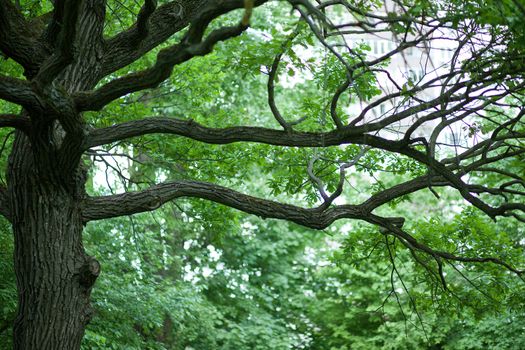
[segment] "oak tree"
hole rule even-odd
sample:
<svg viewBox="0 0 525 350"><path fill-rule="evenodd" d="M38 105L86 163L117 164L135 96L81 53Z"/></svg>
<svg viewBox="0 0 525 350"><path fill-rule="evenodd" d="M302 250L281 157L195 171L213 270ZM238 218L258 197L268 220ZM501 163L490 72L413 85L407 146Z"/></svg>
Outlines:
<svg viewBox="0 0 525 350"><path fill-rule="evenodd" d="M287 6L288 15L267 20L278 29L272 33L249 31L250 19L261 5L269 7L275 4L262 0L186 0L161 3L146 0L127 28L117 26L110 0L56 0L33 11L31 2L0 0L0 51L12 68L0 73L0 97L3 101L0 127L15 129L4 184L0 191L0 213L11 222L15 239L15 265L19 305L14 326L14 349L78 349L91 313L90 292L102 268L96 259L84 253L82 232L87 222L155 210L167 202L183 197L200 198L265 218L284 219L319 231L342 219L361 220L378 226L414 252L430 259L418 259L447 288L443 265L446 261L495 264L520 276L523 271L498 256L465 254L461 248L446 252L420 241L403 228L404 218L379 215L380 208L418 191L446 187L453 189L467 202L494 220L504 216L525 222L524 175L512 171L523 161L525 128L523 123L525 34L519 23L525 12L521 1L453 1L447 2L396 0L381 5L376 1L323 1L289 0L278 3ZM169 180L153 184L139 184L117 195L89 196L85 188L90 163L88 157L102 147L126 143L140 150L139 137L146 138L156 134L169 140L180 137L206 144L256 143L282 150L298 162L302 171L299 186L284 188L273 181L271 194L290 194L308 184L312 207L304 207L275 199L252 196L222 184L186 179ZM132 104L140 104L161 87L168 90L173 69L208 53L220 42L243 44L238 38L260 35L272 44L269 58L253 54L258 76L264 76L270 120L249 115L235 126L214 107L205 117L192 118L192 110L159 109L163 112L146 117L140 114L110 121L104 111L113 103L121 103L120 112L133 114ZM352 186L345 186L349 169L373 174L382 165L380 159L389 159L387 170L403 175L397 184L376 187L364 200L352 201ZM286 95L286 85L311 85L303 91L309 102L283 112L278 94ZM399 76L390 65L395 58L406 59L416 51L420 56L420 71ZM432 56L445 51L448 64L434 65ZM301 149L312 150L306 160L297 153ZM293 50L296 44L307 48L302 55ZM468 135L461 140L455 137L459 129ZM304 74L303 80L293 81L297 71ZM128 98L145 90L141 100ZM496 174L496 181L480 181ZM290 79L279 78L286 69Z"/></svg>

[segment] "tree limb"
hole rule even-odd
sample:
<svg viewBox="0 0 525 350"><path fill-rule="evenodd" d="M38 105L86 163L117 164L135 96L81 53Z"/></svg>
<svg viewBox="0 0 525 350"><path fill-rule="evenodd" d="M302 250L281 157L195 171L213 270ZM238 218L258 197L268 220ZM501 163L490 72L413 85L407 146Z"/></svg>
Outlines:
<svg viewBox="0 0 525 350"><path fill-rule="evenodd" d="M133 137L156 133L173 134L212 144L225 144L244 141L262 143L280 146L315 147L332 146L350 143L365 143L364 138L365 127L358 126L352 129L315 133L311 132L287 131L258 127L240 126L224 128L208 128L192 120L186 120L164 117L151 117L139 120L126 122L105 128L91 130L86 139L85 149L110 143ZM376 137L370 135L371 139Z"/></svg>
<svg viewBox="0 0 525 350"><path fill-rule="evenodd" d="M104 55L100 74L100 78L108 75L132 63L154 48L164 42L171 36L186 27L199 11L209 0L187 0L185 1L173 1L160 6L148 16L150 22L142 24L144 17L128 29L111 38L107 39L105 43L107 50ZM139 35L140 30L144 33L147 28L147 35ZM137 38L141 39L139 45Z"/></svg>
<svg viewBox="0 0 525 350"><path fill-rule="evenodd" d="M44 61L47 56L44 44L39 39L41 32L41 28L36 23L31 23L27 21L17 7L9 0L0 0L0 51L24 67L26 76L31 77L35 75L39 68L40 64Z"/></svg>
<svg viewBox="0 0 525 350"><path fill-rule="evenodd" d="M417 250L425 253L435 258L440 258L451 261L467 262L472 263L493 263L504 267L519 276L524 274L525 270L521 270L498 258L492 257L466 257L457 255L444 251L435 250L428 246L420 242L391 221L379 216L371 215L367 221L370 223L377 225L386 229L391 234L399 238L406 247L412 250Z"/></svg>
<svg viewBox="0 0 525 350"><path fill-rule="evenodd" d="M202 56L211 52L215 44L221 41L240 35L247 27L240 24L239 25L230 27L225 27L215 30L208 35L204 41L193 44L183 42L165 49L161 50L157 56L157 60L154 66L145 70L127 75L123 77L116 79L96 90L92 92L86 92L75 94L75 103L79 111L95 110L99 110L112 101L124 95L134 92L155 87L170 76L174 66L184 62L196 56Z"/></svg>
<svg viewBox="0 0 525 350"><path fill-rule="evenodd" d="M166 202L183 197L198 198L205 199L265 218L272 218L288 220L304 226L316 229L324 229L336 220L344 218L355 219L364 218L366 214L357 206L349 205L334 207L323 210L318 208L308 209L296 206L258 198L241 193L225 187L209 183L193 181L174 181L155 185L145 190L137 192L128 192L123 194L101 197L94 197L84 200L82 206L84 222L155 210Z"/></svg>
<svg viewBox="0 0 525 350"><path fill-rule="evenodd" d="M0 75L0 98L13 103L23 106L28 109L33 110L39 110L43 109L43 103L39 98L34 92L29 82L19 79L13 78L8 76Z"/></svg>
<svg viewBox="0 0 525 350"><path fill-rule="evenodd" d="M76 35L77 23L81 1L71 0L57 0L55 3L54 17L50 25L50 37L58 36L55 42L51 42L56 45L55 52L43 62L34 80L40 88L47 85L68 65L73 61L75 55L74 50L74 46ZM53 33L58 30L58 33Z"/></svg>
<svg viewBox="0 0 525 350"><path fill-rule="evenodd" d="M264 218L270 218L288 220L303 226L320 230L326 228L336 220L345 219L358 219L363 220L383 228L389 233L399 238L409 249L421 251L435 258L439 263L441 259L463 262L484 263L493 263L503 266L518 275L522 275L525 271L517 269L506 262L494 257L467 257L455 255L448 252L435 250L426 245L421 243L401 229L405 218L388 218L377 216L365 210L362 205L344 205L327 208L318 207L310 209L258 198L241 193L228 188L209 183L183 180L164 183L150 187L146 190L102 197L91 197L84 200L82 204L83 220L86 222L151 211L156 209L167 202L181 197L198 198L209 200L218 203Z"/></svg>
<svg viewBox="0 0 525 350"><path fill-rule="evenodd" d="M503 207L492 207L470 193L468 185L448 167L431 156L415 149L405 142L385 139L374 135L366 134L369 125L356 126L352 128L337 129L326 133L313 133L307 132L285 131L256 127L234 127L218 129L204 127L192 120L186 121L170 118L148 118L141 120L128 122L102 129L92 131L86 138L85 149L131 137L154 133L164 133L180 135L211 144L225 144L244 141L261 143L282 146L307 147L326 147L347 144L361 144L404 155L424 164L459 191L462 196L472 204L492 218L504 214L508 210Z"/></svg>
<svg viewBox="0 0 525 350"><path fill-rule="evenodd" d="M8 114L0 114L0 128L3 127L10 127L22 130L27 132L31 125L30 117L29 119L27 116L22 115Z"/></svg>
<svg viewBox="0 0 525 350"><path fill-rule="evenodd" d="M157 8L148 16L149 22L144 21L145 17L139 18L137 22L127 30L106 41L105 45L108 49L105 53L100 74L100 78L108 75L130 64L151 50L156 47L187 26L193 21L202 17L203 12L213 8L213 16L217 17L232 10L243 8L245 3L241 0L225 0L221 1L203 0L183 0L170 2ZM254 1L254 6L258 6L266 2L267 0Z"/></svg>
<svg viewBox="0 0 525 350"><path fill-rule="evenodd" d="M139 44L147 37L149 29L148 28L148 23L157 6L156 0L144 0L144 4L141 8L137 18L136 27L137 25L137 40Z"/></svg>

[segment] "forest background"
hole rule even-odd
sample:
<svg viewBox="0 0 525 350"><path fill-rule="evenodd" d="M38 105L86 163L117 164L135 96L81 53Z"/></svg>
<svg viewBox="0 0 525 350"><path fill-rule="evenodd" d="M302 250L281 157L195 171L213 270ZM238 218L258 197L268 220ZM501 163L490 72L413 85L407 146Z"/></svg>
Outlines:
<svg viewBox="0 0 525 350"><path fill-rule="evenodd" d="M319 350L372 349L525 349L525 286L521 278L501 264L438 260L406 246L399 238L376 226L362 221L340 220L319 231L286 221L265 219L201 199L178 198L150 212L87 223L83 236L86 253L97 258L103 269L90 295L95 311L83 338L82 349L229 349L234 350L299 349ZM275 128L275 114L268 109L269 77L275 81L276 100L283 115L294 115L301 130L328 130L333 124L329 103L345 75L341 62L326 49L307 22L288 2L271 2L253 10L248 31L216 45L211 53L174 66L170 77L156 88L128 94L108 104L102 111L84 113L91 126L103 127L160 114L189 119L211 127L251 124ZM93 197L142 189L165 180L195 180L234 188L240 192L306 207L318 206L323 201L322 191L338 192L341 159L355 159L343 175L347 189L338 200L358 203L397 184L425 173L428 167L406 156L353 144L330 148L275 147L260 143L205 144L193 139L155 134L123 140L87 150L83 161L89 168L86 190ZM468 257L494 257L518 268L524 266L525 228L517 216L492 218L471 204L453 187L429 186L417 192L400 196L377 209L379 215L405 218L404 231L437 251L448 251ZM459 29L470 26L504 32L512 37L507 43L523 57L525 38L519 26L525 15L517 1L451 1L447 14ZM0 349L12 349L12 327L17 311L17 289L13 262L14 240L8 219L0 222ZM505 99L507 106L485 106L484 122L465 124L468 137L483 139L512 119L512 132L522 136L525 128L521 118L524 91L519 87ZM104 34L111 35L133 23L142 5L133 1L109 1ZM492 165L515 175L514 192L505 194L522 203L525 184L525 164L522 152ZM345 98L351 103L356 97L365 104L382 96L377 74L362 74ZM473 175L480 188L500 188L508 180L504 172L492 172ZM440 2L424 1L398 1L406 6L408 16L419 17ZM27 17L39 16L52 10L51 2L20 1ZM138 71L154 65L156 55L168 42L126 67L126 71ZM7 152L13 145L13 129L2 129L1 166L8 167ZM23 70L15 61L0 59L0 73L21 78ZM237 23L245 11L241 8L216 19L213 28ZM349 1L363 12L372 13L380 8L381 1ZM353 48L361 58L369 55L372 47L360 42ZM523 80L521 67L510 74L514 83L506 88L513 89ZM19 113L18 105L1 101L1 112ZM425 83L407 80L401 89L411 98L410 90ZM279 73L271 72L277 55L282 62ZM353 118L337 107L344 124ZM511 141L523 149L521 136ZM179 33L169 40L174 42L183 36ZM498 205L498 199L487 199L488 203Z"/></svg>

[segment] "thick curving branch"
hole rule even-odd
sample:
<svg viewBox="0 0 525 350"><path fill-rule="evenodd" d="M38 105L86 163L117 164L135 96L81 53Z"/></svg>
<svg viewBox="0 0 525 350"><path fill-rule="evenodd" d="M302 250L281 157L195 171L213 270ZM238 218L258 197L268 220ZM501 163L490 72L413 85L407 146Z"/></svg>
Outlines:
<svg viewBox="0 0 525 350"><path fill-rule="evenodd" d="M212 13L212 19L230 11L244 7L244 1L237 0L214 1L210 0L180 0L161 5L151 12L151 6L140 15L136 23L125 31L105 41L106 52L105 52L99 78L102 78L132 63L154 48L168 40L172 35L182 30L195 20L202 19L204 12ZM267 0L254 1L254 6L258 6L266 2Z"/></svg>
<svg viewBox="0 0 525 350"><path fill-rule="evenodd" d="M133 26L111 38L107 39L104 45L107 49L104 55L99 79L106 76L132 63L154 48L163 43L173 35L189 25L190 21L198 14L200 8L206 4L209 0L189 0L185 1L173 1L160 6L147 16L139 17L138 21Z"/></svg>
<svg viewBox="0 0 525 350"><path fill-rule="evenodd" d="M136 39L139 44L147 37L149 29L148 28L149 21L157 6L157 0L145 0L143 5L141 8L139 13L137 17L136 28Z"/></svg>
<svg viewBox="0 0 525 350"><path fill-rule="evenodd" d="M61 71L65 69L73 60L75 56L74 47L76 36L79 13L81 1L69 0L57 0L55 4L54 16L49 26L48 34L48 39L53 41L51 43L55 48L55 52L44 61L39 70L34 80L41 88L51 83Z"/></svg>
<svg viewBox="0 0 525 350"><path fill-rule="evenodd" d="M423 176L372 196L366 201L358 205L321 206L314 208L306 208L251 196L242 193L229 188L206 182L183 180L167 182L152 186L145 190L114 195L88 198L83 201L82 206L83 217L85 222L151 211L156 209L168 202L182 197L204 199L228 206L244 212L266 218L272 218L292 221L303 226L316 229L324 229L337 220L344 219L361 219L367 221L372 220L373 214L370 213L378 207L394 199L425 187L428 183L428 179ZM384 218L385 221L397 222L398 218ZM433 185L444 185L444 183L435 181Z"/></svg>
<svg viewBox="0 0 525 350"><path fill-rule="evenodd" d="M209 183L193 181L172 181L153 186L146 190L103 197L94 197L86 199L82 204L82 209L84 221L89 221L134 214L154 210L167 202L181 197L198 198L209 200L218 203L252 214L265 218L272 218L292 221L303 226L318 229L324 229L336 220L345 218L354 219L364 218L366 214L358 206L346 205L322 210L318 208L309 209L250 196L225 187Z"/></svg>
<svg viewBox="0 0 525 350"><path fill-rule="evenodd" d="M233 37L240 35L247 27L241 24L237 26L225 27L213 31L201 42L193 44L184 41L178 44L165 49L161 50L157 56L157 60L154 66L145 70L127 75L121 78L116 79L96 90L92 92L84 92L76 94L74 100L79 111L95 110L99 110L112 101L125 95L134 92L155 87L165 80L170 76L174 66L189 60L196 56L202 56L211 52L215 44Z"/></svg>
<svg viewBox="0 0 525 350"><path fill-rule="evenodd" d="M26 132L30 129L31 125L31 121L30 118L24 115L8 114L0 114L0 128L7 127L15 128Z"/></svg>
<svg viewBox="0 0 525 350"><path fill-rule="evenodd" d="M451 167L437 160L430 155L411 147L409 142L390 140L377 136L366 134L370 125L357 126L353 128L338 129L324 133L315 133L291 131L285 131L256 127L207 128L191 120L186 121L170 118L148 118L141 120L128 122L106 128L94 130L86 137L85 149L121 140L126 138L153 133L163 133L179 135L210 144L225 144L237 142L253 142L281 146L306 147L326 147L347 144L360 144L407 156L427 166L435 175L439 175L452 187L456 188L465 199L492 218L507 214L510 209L523 210L521 206L508 206L492 207L473 194L468 184L461 179L462 173L457 174L453 171L458 167ZM481 160L479 166L497 160L489 157L485 161ZM512 156L512 153L502 157Z"/></svg>
<svg viewBox="0 0 525 350"><path fill-rule="evenodd" d="M20 105L30 110L41 110L43 107L43 103L33 90L30 83L24 80L13 78L8 76L0 75L0 99Z"/></svg>
<svg viewBox="0 0 525 350"><path fill-rule="evenodd" d="M332 146L348 143L364 143L364 138L365 127L356 127L352 129L319 133L278 130L260 127L239 126L224 128L209 128L190 119L186 120L166 117L151 117L139 120L126 122L105 128L91 130L86 139L85 149L110 143L133 137L150 134L161 133L177 135L212 144L225 144L244 141L262 143L280 146L315 147Z"/></svg>
<svg viewBox="0 0 525 350"><path fill-rule="evenodd" d="M85 222L151 211L156 209L167 202L183 197L204 199L228 206L264 218L270 218L287 220L309 228L321 230L327 227L337 220L344 219L358 219L379 226L385 234L391 234L399 238L406 247L413 251L420 251L433 257L440 266L442 260L476 263L493 263L502 266L520 276L525 272L517 269L503 260L493 257L467 257L433 249L417 240L402 229L404 218L390 218L382 217L372 214L369 210L383 202L386 197L390 199L418 190L409 185L421 185L428 182L424 177L405 183L403 188L399 187L395 190L390 189L387 195L381 195L360 205L345 205L328 207L306 208L259 198L241 193L228 188L209 183L193 181L178 181L168 182L153 186L146 190L102 197L93 197L85 199L82 204L83 219Z"/></svg>
<svg viewBox="0 0 525 350"><path fill-rule="evenodd" d="M0 0L0 52L12 59L24 67L26 76L31 77L35 75L39 68L40 64L44 61L47 56L46 50L44 44L39 38L44 26L40 26L38 21L28 22L18 8L9 0Z"/></svg>

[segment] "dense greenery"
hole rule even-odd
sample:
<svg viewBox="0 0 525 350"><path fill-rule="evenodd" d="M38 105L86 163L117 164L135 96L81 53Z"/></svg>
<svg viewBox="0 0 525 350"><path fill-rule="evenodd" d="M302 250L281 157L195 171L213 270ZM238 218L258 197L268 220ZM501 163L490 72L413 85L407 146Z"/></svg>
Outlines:
<svg viewBox="0 0 525 350"><path fill-rule="evenodd" d="M90 226L86 234L87 250L98 256L105 267L93 295L96 314L86 333L82 349L279 349L419 349L431 347L445 349L519 349L523 347L524 306L524 287L521 281L511 278L500 268L475 267L447 277L449 292L445 292L406 250L371 227L334 228L323 234L280 222L265 221L226 211L207 210L198 202L180 203L186 215L181 216L180 208L170 207L159 213L112 220ZM429 218L416 223L418 232L429 237L445 230L450 236L459 235L485 249L498 249L484 242L504 244L523 238L523 228L491 223L468 209L445 223ZM1 342L7 350L10 343L9 327L15 314L16 300L13 269L11 264L12 244L8 228L4 225L2 236ZM226 223L215 218L228 216ZM439 217L449 209L444 208Z"/></svg>
<svg viewBox="0 0 525 350"><path fill-rule="evenodd" d="M262 198L277 200L306 208L321 205L320 191L334 193L340 188L340 171L347 160L355 160L344 179L350 189L337 198L348 204L358 204L401 183L429 174L428 187L394 197L373 212L386 218L405 217L404 232L434 251L417 249L401 237L367 221L342 220L320 230L246 214L231 208L199 199L178 198L149 213L88 222L83 235L85 250L99 261L103 270L92 291L94 316L85 333L81 349L263 350L268 349L348 350L365 349L525 349L525 283L507 267L525 267L525 229L522 216L502 215L493 220L462 192L431 178L430 166L408 152L395 152L357 142L335 147L274 147L264 143L233 143L208 145L189 138L152 134L90 148L83 156L83 166L89 169L87 192L91 197L141 190L165 180L194 180L221 185ZM373 50L367 42L358 42L342 61L323 46L312 27L286 4L272 2L254 10L249 30L216 46L212 52L175 66L169 78L155 88L128 94L108 104L103 110L83 113L89 128L101 128L154 115L167 115L216 128L241 125L272 127L278 125L267 105L267 81L277 54L282 56L275 81L276 103L288 121L300 119L293 132L319 132L333 130L330 102L347 76L345 64L356 65ZM521 57L525 54L522 1L453 1L438 10L439 1L403 1L407 16L445 15L451 28L461 31L471 27L505 39L505 49ZM489 59L481 53L478 61L462 66L465 75L482 77L488 69L502 70L509 80L496 82L513 93L481 110L487 117L463 127L472 137L484 140L509 120L519 119L509 127L517 138L508 141L509 151L523 147L523 70L514 60L504 61L505 51L497 47ZM476 187L466 189L493 206L522 201L525 184L524 152L490 164L501 171L468 173ZM13 262L14 240L8 220L0 221L0 349L10 349L17 294ZM354 70L355 77L340 97L348 103L371 103L382 95L379 72L389 67L389 56L374 66ZM108 1L105 35L110 37L133 22L141 6L133 1ZM179 41L183 34L177 33L160 46L106 79L150 67L161 49ZM42 15L53 7L50 2L20 1L26 16ZM398 93L409 107L415 102L418 83L408 79ZM21 78L24 72L14 60L0 60L0 73ZM349 1L356 9L355 16L379 9L380 1ZM238 23L241 10L228 13L211 23L212 29ZM416 34L408 19L399 19L387 30ZM335 105L335 110L344 126L356 118L349 108ZM516 178L510 193L474 192L482 188L507 188L508 172ZM1 113L18 113L18 105L0 101ZM11 148L13 132L1 130L5 148ZM471 261L433 255L437 252L450 252ZM457 156L457 149L443 147L442 157ZM498 263L474 261L480 257L495 257ZM7 167L7 156L0 152L2 169ZM488 151L489 155L507 154L498 149ZM425 145L415 145L413 150L426 151Z"/></svg>

